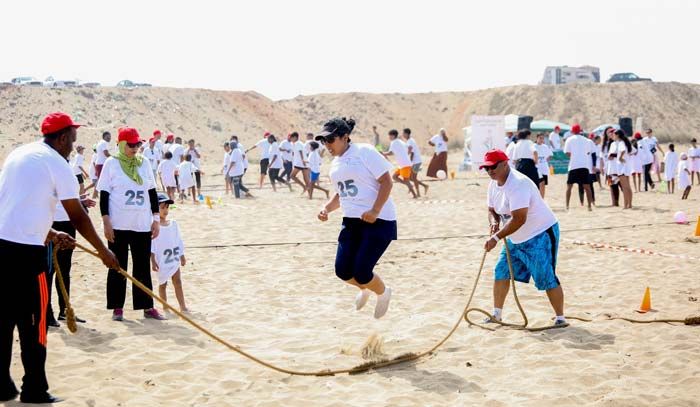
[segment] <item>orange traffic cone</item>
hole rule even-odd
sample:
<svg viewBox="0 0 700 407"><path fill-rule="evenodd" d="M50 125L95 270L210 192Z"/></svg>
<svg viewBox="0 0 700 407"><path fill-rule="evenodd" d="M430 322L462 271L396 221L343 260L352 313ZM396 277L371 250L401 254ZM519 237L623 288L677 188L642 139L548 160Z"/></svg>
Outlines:
<svg viewBox="0 0 700 407"><path fill-rule="evenodd" d="M205 199L206 204L211 210L212 208L212 202L210 197L208 196L206 196Z"/></svg>
<svg viewBox="0 0 700 407"><path fill-rule="evenodd" d="M456 176L456 172L453 170L451 170L450 175L451 179L454 180Z"/></svg>
<svg viewBox="0 0 700 407"><path fill-rule="evenodd" d="M651 302L650 289L648 286L645 291L641 305L637 312L641 313L645 313L652 310L651 306Z"/></svg>
<svg viewBox="0 0 700 407"><path fill-rule="evenodd" d="M695 235L696 237L700 237L700 215L698 218L697 224L696 222Z"/></svg>

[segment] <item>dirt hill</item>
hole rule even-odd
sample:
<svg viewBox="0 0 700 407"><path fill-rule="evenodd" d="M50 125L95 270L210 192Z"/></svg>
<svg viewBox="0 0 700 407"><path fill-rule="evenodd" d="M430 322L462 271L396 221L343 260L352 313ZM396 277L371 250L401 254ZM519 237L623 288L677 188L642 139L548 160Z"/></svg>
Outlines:
<svg viewBox="0 0 700 407"><path fill-rule="evenodd" d="M317 130L327 118L338 115L355 117L358 121L355 139L370 140L372 125L377 125L383 136L389 128L410 127L421 144L441 127L445 127L452 138L454 147L461 142L461 128L468 125L472 114L525 114L569 123L578 121L587 129L606 122L615 122L619 116L643 117L645 125L653 127L659 138L688 141L700 126L700 85L675 83L621 83L617 84L586 84L555 86L517 86L465 92L410 94L378 94L356 93L301 96L289 100L275 101L253 92L216 91L200 89L144 88L130 90L117 88L76 89L58 89L10 87L0 89L0 159L15 145L33 140L39 133L40 121L45 114L57 110L68 112L78 121L89 125L80 132L84 145L96 142L102 130L113 130L123 125L135 126L146 138L155 127L188 138L195 138L204 145L205 150L213 152L232 134L238 134L247 145L259 138L265 129L277 134L286 134L292 129L300 131Z"/></svg>

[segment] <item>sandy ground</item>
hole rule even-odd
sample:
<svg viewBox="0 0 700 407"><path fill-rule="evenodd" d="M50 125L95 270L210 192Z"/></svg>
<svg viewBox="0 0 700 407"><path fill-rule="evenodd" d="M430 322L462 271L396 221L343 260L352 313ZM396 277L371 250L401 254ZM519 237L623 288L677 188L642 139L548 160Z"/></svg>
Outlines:
<svg viewBox="0 0 700 407"><path fill-rule="evenodd" d="M105 306L106 270L91 256L78 252L74 255L72 300L78 315L89 320L73 335L64 327L50 330L47 369L52 392L66 399L64 406L228 405L245 406L440 406L450 405L523 406L625 405L700 406L700 328L662 324L636 325L621 321L605 321L606 314L643 318L680 318L700 314L700 269L698 262L573 245L565 240L579 239L700 257L698 239L692 239L694 226L669 225L675 210L685 210L693 220L700 214L700 190L696 188L688 201L658 193L637 194L633 211L610 207L608 191L598 193L599 206L591 214L575 204L569 213L564 212L564 176L555 176L549 187L548 201L560 219L562 234L558 272L566 294L567 314L596 319L593 323L573 321L570 328L534 333L502 328L494 332L462 326L437 354L420 362L356 376L296 377L270 371L212 342L180 320L152 321L127 308L124 323L113 322ZM236 345L272 363L296 369L348 368L362 363L360 347L371 334L381 335L388 356L427 349L446 334L464 307L482 254L483 238L455 237L486 233L486 178L460 173L455 181L431 182L429 197L412 202L403 186L396 185L393 194L398 206L400 239L392 244L376 269L395 291L389 312L381 321L373 320L374 299L359 313L352 308L355 291L334 277L334 243L303 244L334 241L339 230L340 214L323 224L314 217L323 200L310 201L286 190L252 190L257 199L237 201L228 196L212 209L187 203L170 212L182 227L189 264L183 270L186 298L196 320ZM530 285L519 285L519 294L533 326L548 324L552 313L545 296ZM473 305L491 309L492 269L498 255L490 253ZM204 179L206 193L218 199L223 181L216 173L217 158ZM646 286L650 286L655 314L635 314ZM299 243L279 246L205 248L201 246L273 242ZM18 342L14 346L12 374L19 386L22 375ZM509 297L504 318L519 321L514 302ZM450 161L454 168L461 157L452 153ZM245 180L253 185L255 166Z"/></svg>

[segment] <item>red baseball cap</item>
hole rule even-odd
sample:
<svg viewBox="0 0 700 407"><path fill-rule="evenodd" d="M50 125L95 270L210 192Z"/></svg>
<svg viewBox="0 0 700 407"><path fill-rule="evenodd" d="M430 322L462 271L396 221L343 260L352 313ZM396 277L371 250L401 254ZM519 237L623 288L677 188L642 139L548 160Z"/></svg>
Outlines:
<svg viewBox="0 0 700 407"><path fill-rule="evenodd" d="M582 133L581 132L581 126L578 124L573 124L571 128L571 133L576 134Z"/></svg>
<svg viewBox="0 0 700 407"><path fill-rule="evenodd" d="M561 130L560 125L559 127L558 125L554 127L554 130Z"/></svg>
<svg viewBox="0 0 700 407"><path fill-rule="evenodd" d="M77 128L82 126L81 124L77 124L72 121L71 117L64 113L60 112L56 112L50 114L46 116L42 122L41 129L43 135L51 134L59 131L64 129L68 127L72 127Z"/></svg>
<svg viewBox="0 0 700 407"><path fill-rule="evenodd" d="M160 130L158 129L157 129L153 131L153 136L160 135L162 134Z"/></svg>
<svg viewBox="0 0 700 407"><path fill-rule="evenodd" d="M487 152L484 157L484 162L480 165L479 169L483 169L484 167L491 166L503 161L508 161L508 156L502 150L494 149Z"/></svg>
<svg viewBox="0 0 700 407"><path fill-rule="evenodd" d="M128 143L133 144L141 142L141 139L136 129L134 128L127 127L123 128L118 128L118 142L126 141Z"/></svg>
<svg viewBox="0 0 700 407"><path fill-rule="evenodd" d="M149 140L149 143L154 142L156 141L155 137L151 137Z"/></svg>
<svg viewBox="0 0 700 407"><path fill-rule="evenodd" d="M166 140L167 141L175 140L174 139L174 135L171 133L167 135Z"/></svg>
<svg viewBox="0 0 700 407"><path fill-rule="evenodd" d="M264 137L269 137L267 136L271 135L271 133L267 131L264 133Z"/></svg>

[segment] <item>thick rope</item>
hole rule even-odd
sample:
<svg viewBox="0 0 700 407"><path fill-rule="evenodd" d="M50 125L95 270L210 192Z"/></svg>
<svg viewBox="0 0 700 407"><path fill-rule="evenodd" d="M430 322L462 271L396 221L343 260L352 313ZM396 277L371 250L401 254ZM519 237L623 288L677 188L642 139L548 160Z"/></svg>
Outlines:
<svg viewBox="0 0 700 407"><path fill-rule="evenodd" d="M65 304L66 308L65 310L68 329L73 333L77 332L77 328L76 317L74 311L70 302L69 296L67 291L57 258L58 248L57 246L54 246L52 253L52 257L53 267L56 274L56 279L58 283L59 288L64 299Z"/></svg>
<svg viewBox="0 0 700 407"><path fill-rule="evenodd" d="M475 292L484 264L487 253L484 251L476 278L468 302L456 322L446 336L430 349L420 353L406 353L391 359L385 359L369 362L350 368L337 369L333 370L303 371L286 368L262 360L243 350L238 346L230 343L199 324L169 304L131 275L121 267L116 271L129 280L136 286L193 327L220 344L252 361L270 369L287 374L301 376L331 376L339 374L356 374L366 372L370 370L386 367L416 360L432 354L446 342L454 333L462 322L462 316L468 310ZM88 248L76 243L77 247L99 259L99 254ZM54 262L57 272L60 273L58 263Z"/></svg>

